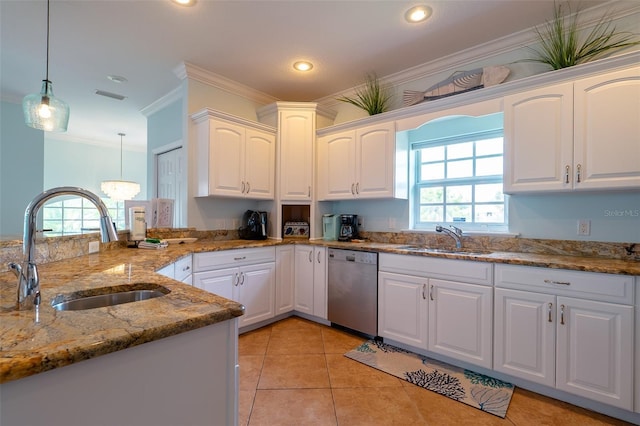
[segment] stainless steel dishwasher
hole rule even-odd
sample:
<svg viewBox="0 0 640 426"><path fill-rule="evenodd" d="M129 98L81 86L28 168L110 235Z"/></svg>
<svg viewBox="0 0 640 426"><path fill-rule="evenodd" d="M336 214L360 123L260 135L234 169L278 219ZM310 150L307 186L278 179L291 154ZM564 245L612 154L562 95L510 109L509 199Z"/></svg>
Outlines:
<svg viewBox="0 0 640 426"><path fill-rule="evenodd" d="M377 253L329 248L328 253L328 320L332 323L373 337L377 337L377 267L378 257Z"/></svg>

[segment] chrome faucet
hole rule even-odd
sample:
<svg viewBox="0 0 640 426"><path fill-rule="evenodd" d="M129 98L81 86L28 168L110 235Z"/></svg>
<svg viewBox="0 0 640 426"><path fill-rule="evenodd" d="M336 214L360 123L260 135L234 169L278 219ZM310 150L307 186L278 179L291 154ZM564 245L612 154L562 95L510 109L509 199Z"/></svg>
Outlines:
<svg viewBox="0 0 640 426"><path fill-rule="evenodd" d="M461 239L463 236L463 232L461 229L451 225L448 227L452 229L444 228L440 225L436 225L435 231L438 232L445 233L454 239L456 244L456 249L462 249L462 243Z"/></svg>
<svg viewBox="0 0 640 426"><path fill-rule="evenodd" d="M25 310L40 306L41 300L39 278L35 258L36 220L39 209L50 199L62 195L73 195L85 198L93 203L100 212L100 225L101 239L103 243L118 240L117 233L108 212L107 208L98 196L82 188L70 187L58 187L47 190L35 197L26 208L25 213L23 240L23 251L24 259L21 265L13 262L9 263L9 267L18 278L17 301L17 310Z"/></svg>

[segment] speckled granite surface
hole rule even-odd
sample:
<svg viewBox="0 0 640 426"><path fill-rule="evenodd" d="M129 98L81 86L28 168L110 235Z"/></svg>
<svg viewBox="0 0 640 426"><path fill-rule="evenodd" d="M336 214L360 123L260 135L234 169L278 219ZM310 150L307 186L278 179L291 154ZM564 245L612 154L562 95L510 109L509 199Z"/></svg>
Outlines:
<svg viewBox="0 0 640 426"><path fill-rule="evenodd" d="M43 303L36 322L35 311L18 312L13 309L15 302L16 278L8 272L0 272L0 383L21 378L94 357L236 317L243 314L242 305L161 276L152 272L191 253L254 247L278 244L300 243L383 252L525 265L640 276L640 261L604 257L498 251L490 253L417 253L399 247L410 242L375 242L273 241L218 240L214 239L203 239L191 244L171 245L166 249L152 250L117 248L104 250L100 253L39 265ZM149 283L163 286L172 291L168 295L150 300L91 310L57 312L50 306L51 300L57 295L139 283ZM485 247L473 247L467 244L470 251L486 251Z"/></svg>

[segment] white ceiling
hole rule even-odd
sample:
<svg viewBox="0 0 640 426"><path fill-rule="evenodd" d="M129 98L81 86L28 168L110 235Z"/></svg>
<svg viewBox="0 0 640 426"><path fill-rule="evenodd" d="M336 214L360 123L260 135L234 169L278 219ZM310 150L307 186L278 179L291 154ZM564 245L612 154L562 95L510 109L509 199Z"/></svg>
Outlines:
<svg viewBox="0 0 640 426"><path fill-rule="evenodd" d="M290 101L310 101L341 92L361 82L364 74L372 71L383 77L540 24L553 16L554 0L431 0L289 1L199 0L194 7L180 7L168 0L51 0L50 76L56 95L70 104L71 112L70 124L65 138L119 144L118 132L126 133L125 144L146 145L146 119L141 110L176 88L181 82L173 71L183 62L187 62L280 99ZM3 99L19 102L27 93L38 92L45 75L46 2L42 0L0 0L0 93ZM406 10L417 3L429 4L433 10L433 18L422 24L408 24L403 17ZM293 72L292 62L306 58L316 65L309 74ZM96 89L126 95L124 102L94 95ZM117 84L106 78L113 74L127 77L128 83ZM603 0L583 1L582 8L607 2Z"/></svg>

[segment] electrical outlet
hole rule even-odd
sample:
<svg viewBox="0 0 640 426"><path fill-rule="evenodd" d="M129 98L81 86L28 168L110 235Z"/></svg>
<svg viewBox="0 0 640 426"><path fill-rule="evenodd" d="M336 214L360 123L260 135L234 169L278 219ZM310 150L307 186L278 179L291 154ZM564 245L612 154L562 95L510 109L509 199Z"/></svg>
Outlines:
<svg viewBox="0 0 640 426"><path fill-rule="evenodd" d="M590 220L586 219L580 219L579 221L578 219L577 230L577 234L583 236L589 236L590 234Z"/></svg>
<svg viewBox="0 0 640 426"><path fill-rule="evenodd" d="M89 244L89 249L88 247L89 254L99 252L99 242L97 241L90 241Z"/></svg>

